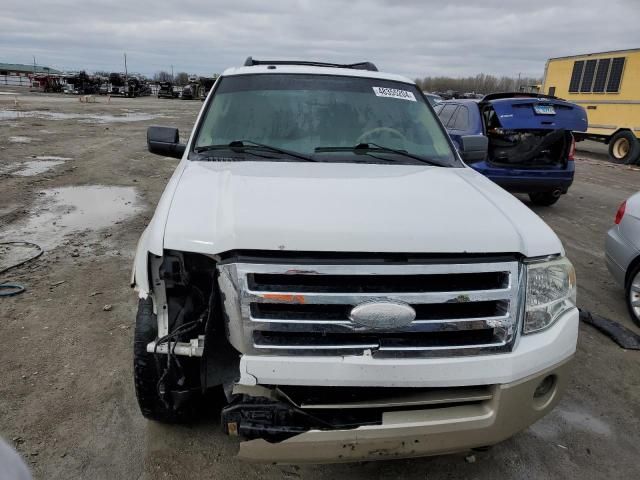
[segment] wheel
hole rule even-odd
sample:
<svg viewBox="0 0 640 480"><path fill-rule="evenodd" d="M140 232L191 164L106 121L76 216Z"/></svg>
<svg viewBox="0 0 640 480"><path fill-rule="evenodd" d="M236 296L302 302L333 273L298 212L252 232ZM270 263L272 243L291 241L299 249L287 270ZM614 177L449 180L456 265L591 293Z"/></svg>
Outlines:
<svg viewBox="0 0 640 480"><path fill-rule="evenodd" d="M529 193L529 197L531 201L534 205L543 206L550 206L556 203L559 199L560 195L551 191L549 192L537 192Z"/></svg>
<svg viewBox="0 0 640 480"><path fill-rule="evenodd" d="M622 130L613 135L609 143L609 156L615 160L629 164L635 164L640 157L640 142L632 132L628 130Z"/></svg>
<svg viewBox="0 0 640 480"><path fill-rule="evenodd" d="M626 301L631 318L634 322L634 323L640 327L640 264L637 264L631 272L626 290Z"/></svg>
<svg viewBox="0 0 640 480"><path fill-rule="evenodd" d="M157 339L157 321L156 316L153 312L153 303L151 299L139 299L134 336L134 380L136 395L140 409L144 417L153 420L166 423L182 423L193 419L198 412L198 402L201 397L199 386L193 383L199 383L199 364L192 361L196 359L185 358L180 360L183 368L188 370L186 377L192 388L185 401L168 393L161 398L159 391L161 378L167 392L178 388L175 373L170 370L164 375L167 363L167 355L157 355L147 352L146 348L149 343Z"/></svg>

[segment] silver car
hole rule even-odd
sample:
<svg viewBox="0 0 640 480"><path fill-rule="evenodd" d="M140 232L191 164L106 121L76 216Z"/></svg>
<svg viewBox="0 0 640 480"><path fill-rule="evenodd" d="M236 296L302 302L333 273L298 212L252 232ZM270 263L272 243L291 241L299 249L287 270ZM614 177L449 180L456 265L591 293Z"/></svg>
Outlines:
<svg viewBox="0 0 640 480"><path fill-rule="evenodd" d="M632 319L640 327L640 191L621 204L615 218L615 224L609 231L606 239L605 250L606 262L609 270L619 285L624 288L627 305Z"/></svg>

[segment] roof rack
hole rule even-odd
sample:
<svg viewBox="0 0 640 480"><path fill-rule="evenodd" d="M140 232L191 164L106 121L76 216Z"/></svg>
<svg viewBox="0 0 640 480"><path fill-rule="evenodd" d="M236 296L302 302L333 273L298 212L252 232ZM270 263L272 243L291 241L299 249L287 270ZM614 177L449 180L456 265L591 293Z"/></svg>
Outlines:
<svg viewBox="0 0 640 480"><path fill-rule="evenodd" d="M253 59L250 55L244 63L244 66L269 65L289 65L312 66L338 68L343 68L373 71L378 71L377 67L371 62L361 62L349 64L325 63L326 62L306 61L276 60L261 60Z"/></svg>

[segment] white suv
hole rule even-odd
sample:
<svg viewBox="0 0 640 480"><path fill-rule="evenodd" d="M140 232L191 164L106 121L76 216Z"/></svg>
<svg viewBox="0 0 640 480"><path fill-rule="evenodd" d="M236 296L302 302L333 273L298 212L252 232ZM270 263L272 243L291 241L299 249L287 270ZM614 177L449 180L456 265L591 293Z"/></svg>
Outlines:
<svg viewBox="0 0 640 480"><path fill-rule="evenodd" d="M462 160L486 157L486 137L463 137L458 153L420 90L407 78L378 72L372 63L340 65L305 62L258 61L249 58L243 67L230 69L218 78L201 111L188 144L180 144L177 129L150 126L147 140L150 152L182 158L139 242L132 281L140 295L134 350L136 392L143 415L158 421L182 421L205 407L203 392L218 387L227 397L221 414L224 431L241 439L239 456L255 460L291 462L345 461L427 455L494 445L526 427L553 409L567 383L567 366L575 351L578 332L575 273L558 238L544 222L518 200L466 165Z"/></svg>

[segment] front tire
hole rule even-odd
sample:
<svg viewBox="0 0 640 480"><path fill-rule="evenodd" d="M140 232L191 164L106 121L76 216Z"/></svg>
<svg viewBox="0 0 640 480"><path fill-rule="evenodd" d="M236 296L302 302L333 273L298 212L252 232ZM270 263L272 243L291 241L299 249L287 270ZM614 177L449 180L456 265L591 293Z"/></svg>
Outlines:
<svg viewBox="0 0 640 480"><path fill-rule="evenodd" d="M631 272L625 294L628 310L632 320L636 325L640 327L640 264L637 264Z"/></svg>
<svg viewBox="0 0 640 480"><path fill-rule="evenodd" d="M551 192L532 192L534 193L529 193L529 197L531 202L535 205L540 206L550 206L554 204L558 201L560 197L557 193Z"/></svg>
<svg viewBox="0 0 640 480"><path fill-rule="evenodd" d="M157 318L153 311L153 301L149 298L139 300L134 335L134 380L136 395L141 412L145 418L165 423L181 423L191 420L196 414L196 406L200 396L199 392L195 393L189 401L179 406L173 406L170 393L161 398L159 391L159 383L166 367L167 355L157 355L147 352L146 348L149 343L157 339ZM171 385L172 375L165 375L165 384ZM186 358L183 363L191 359ZM188 366L193 369L193 365Z"/></svg>
<svg viewBox="0 0 640 480"><path fill-rule="evenodd" d="M609 156L616 161L628 164L635 164L640 157L640 142L632 132L628 130L623 130L614 134L609 143Z"/></svg>

